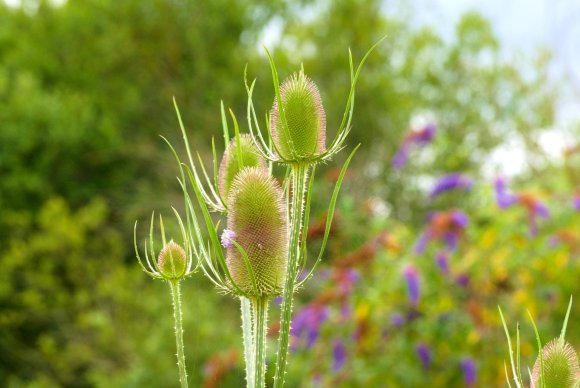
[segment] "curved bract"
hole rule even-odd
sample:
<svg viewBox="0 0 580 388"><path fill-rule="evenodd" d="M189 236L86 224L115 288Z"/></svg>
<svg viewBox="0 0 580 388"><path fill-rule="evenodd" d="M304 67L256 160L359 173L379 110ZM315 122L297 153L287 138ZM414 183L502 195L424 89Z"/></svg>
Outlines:
<svg viewBox="0 0 580 388"><path fill-rule="evenodd" d="M233 181L227 203L229 211L227 227L233 237L232 244L228 244L226 262L228 269L235 284L242 292L252 296L274 296L280 294L286 277L288 246L286 209L282 191L277 182L267 172L258 167L245 167L237 175Z"/></svg>

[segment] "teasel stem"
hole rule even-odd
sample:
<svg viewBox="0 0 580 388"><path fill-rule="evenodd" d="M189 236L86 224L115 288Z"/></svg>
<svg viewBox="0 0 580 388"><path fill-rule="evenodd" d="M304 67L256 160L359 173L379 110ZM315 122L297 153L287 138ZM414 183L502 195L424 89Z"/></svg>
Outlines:
<svg viewBox="0 0 580 388"><path fill-rule="evenodd" d="M249 299L243 296L240 297L241 307L241 313L243 337L244 354L246 370L247 387L254 387L255 383L254 377L255 369L253 347L252 307Z"/></svg>
<svg viewBox="0 0 580 388"><path fill-rule="evenodd" d="M254 383L253 387L260 388L265 387L266 361L266 347L267 323L268 301L267 297L262 296L254 298L251 300L254 316L254 355ZM247 386L252 387L249 382Z"/></svg>
<svg viewBox="0 0 580 388"><path fill-rule="evenodd" d="M182 318L181 297L180 284L179 280L169 281L171 290L174 312L175 335L176 339L177 354L177 362L179 370L179 380L182 388L188 388L185 360L183 338L183 323Z"/></svg>
<svg viewBox="0 0 580 388"><path fill-rule="evenodd" d="M281 309L280 328L274 385L275 388L283 387L288 355L291 318L292 314L294 289L300 261L300 232L302 228L304 210L305 192L308 176L309 164L294 164L292 167L291 177L292 181L292 199L290 221L290 234L289 255L287 275L283 295L283 300Z"/></svg>

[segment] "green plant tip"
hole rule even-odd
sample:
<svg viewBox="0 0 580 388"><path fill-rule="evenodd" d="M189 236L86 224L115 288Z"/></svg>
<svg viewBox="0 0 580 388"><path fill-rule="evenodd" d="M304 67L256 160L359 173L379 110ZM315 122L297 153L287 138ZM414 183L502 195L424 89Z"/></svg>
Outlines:
<svg viewBox="0 0 580 388"><path fill-rule="evenodd" d="M232 231L233 241L237 244L228 244L226 262L231 275L238 288L250 296L276 296L281 292L286 276L288 246L286 209L282 191L276 180L263 169L256 167L245 167L234 179L228 199L228 206L229 210L227 228Z"/></svg>
<svg viewBox="0 0 580 388"><path fill-rule="evenodd" d="M186 273L187 259L185 250L178 244L172 240L164 246L159 255L158 260L158 265L160 273L165 279L175 280L181 278Z"/></svg>
<svg viewBox="0 0 580 388"><path fill-rule="evenodd" d="M281 159L296 162L313 160L325 151L326 122L325 115L319 91L316 85L302 71L293 75L283 82L280 88L280 94L284 116L282 117L277 101L275 101L271 112L270 124L272 136ZM284 125L284 118L287 125Z"/></svg>

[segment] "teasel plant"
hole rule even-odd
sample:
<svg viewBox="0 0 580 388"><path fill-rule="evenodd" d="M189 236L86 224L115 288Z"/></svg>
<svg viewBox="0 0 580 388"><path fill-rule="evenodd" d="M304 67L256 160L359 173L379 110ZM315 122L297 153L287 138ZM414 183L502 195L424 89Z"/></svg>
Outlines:
<svg viewBox="0 0 580 388"><path fill-rule="evenodd" d="M236 117L230 109L229 113L234 129L234 136L230 138L229 125L223 102L221 106L222 131L226 148L218 168L218 159L214 140L212 140L213 166L213 180L208 172L199 154L193 157L178 106L174 103L187 155L187 162L182 162L173 146L165 138L179 165L179 183L183 191L186 212L185 229L193 255L199 260L203 273L220 291L240 298L247 387L264 387L266 370L266 338L268 301L273 297L282 295L282 307L274 386L283 387L288 351L293 295L311 277L321 260L327 243L338 194L348 166L358 146L350 154L343 165L332 194L327 213L326 226L319 253L307 272L306 240L316 165L329 160L344 148L346 138L350 130L354 106L355 88L362 66L381 39L364 56L355 71L352 56L349 51L351 84L344 114L336 135L329 147L325 146L326 131L325 114L317 87L305 74L303 69L280 85L274 60L267 50L275 92L274 104L266 121L266 132L260 129L252 98L255 80L249 85L245 76L245 85L248 96L247 115L249 134L241 134ZM281 184L271 175L274 163L286 166L286 173ZM212 212L227 216L226 229L212 217Z"/></svg>
<svg viewBox="0 0 580 388"><path fill-rule="evenodd" d="M294 293L310 279L321 260L327 241L338 193L347 167L358 147L354 149L346 160L337 181L330 201L321 249L310 270L306 273L307 234L311 195L316 165L330 160L344 148L346 139L351 127L352 117L354 108L356 84L363 65L371 53L385 38L382 38L366 52L355 71L352 55L349 49L350 89L341 123L332 142L326 148L326 117L318 88L312 80L306 76L303 68L280 84L277 68L270 52L266 50L270 65L275 95L273 105L266 123L265 135L261 129L252 98L256 80L249 84L245 76L246 91L248 95L247 120L250 133L261 155L271 163L278 163L287 166L286 198L289 210L289 251L287 273L283 293L274 387L284 387L289 344L291 320Z"/></svg>
<svg viewBox="0 0 580 388"><path fill-rule="evenodd" d="M172 298L174 327L176 342L176 352L180 383L182 388L188 387L183 336L183 318L180 285L181 281L193 275L197 268L199 262L195 257L194 250L184 224L178 212L173 208L181 233L182 246L172 240L167 242L162 215L159 216L159 226L161 234L162 249L157 255L155 251L154 235L155 213L152 213L149 232L149 239L144 241L144 259L140 256L137 240L137 222L134 228L134 243L135 253L139 264L144 272L153 278L166 281L170 288Z"/></svg>
<svg viewBox="0 0 580 388"><path fill-rule="evenodd" d="M561 332L559 337L542 346L541 340L536 326L532 316L528 310L528 315L533 326L539 352L532 370L528 368L528 372L530 383L529 388L576 388L580 387L580 367L577 353L570 343L565 340L565 336L569 317L572 305L572 298L571 296ZM516 334L516 344L515 357L508 328L502 313L501 308L498 307L503 327L507 338L512 377L509 376L507 365L504 364L507 382L509 387L512 387L510 380L513 380L515 387L520 388L525 387L522 376L520 354L520 341L519 324L517 325Z"/></svg>

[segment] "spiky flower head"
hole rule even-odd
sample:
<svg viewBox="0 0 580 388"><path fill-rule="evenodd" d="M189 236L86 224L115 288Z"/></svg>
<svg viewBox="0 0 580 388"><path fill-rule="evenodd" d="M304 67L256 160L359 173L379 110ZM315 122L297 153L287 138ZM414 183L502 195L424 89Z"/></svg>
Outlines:
<svg viewBox="0 0 580 388"><path fill-rule="evenodd" d="M228 269L235 284L240 290L249 295L256 296L275 296L280 293L284 283L286 275L288 245L286 209L282 191L275 179L264 170L258 167L245 167L238 174L233 181L227 203L229 211L228 216L227 228L235 238L232 244L228 244L226 261Z"/></svg>
<svg viewBox="0 0 580 388"><path fill-rule="evenodd" d="M280 94L282 106L282 113L276 98L271 112L270 123L272 135L277 152L282 160L291 162L310 161L314 160L325 151L326 121L319 90L312 80L311 80L301 70L284 81L280 87Z"/></svg>
<svg viewBox="0 0 580 388"><path fill-rule="evenodd" d="M576 383L580 380L580 369L578 357L573 347L567 342L561 339L555 339L544 346L542 350L543 366L543 378L546 387L555 388L565 388L574 387ZM533 367L532 382L534 387L540 387L541 364L539 355Z"/></svg>
<svg viewBox="0 0 580 388"><path fill-rule="evenodd" d="M259 153L250 135L246 134L240 134L240 150L238 150L235 136L227 146L222 159L219 170L219 190L224 201L227 200L232 183L236 175L242 168L256 166L266 171L266 164L265 160Z"/></svg>
<svg viewBox="0 0 580 388"><path fill-rule="evenodd" d="M158 264L160 274L167 279L180 279L185 274L187 265L187 258L185 250L178 244L172 240L164 246L159 255L157 264Z"/></svg>

